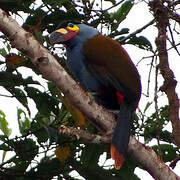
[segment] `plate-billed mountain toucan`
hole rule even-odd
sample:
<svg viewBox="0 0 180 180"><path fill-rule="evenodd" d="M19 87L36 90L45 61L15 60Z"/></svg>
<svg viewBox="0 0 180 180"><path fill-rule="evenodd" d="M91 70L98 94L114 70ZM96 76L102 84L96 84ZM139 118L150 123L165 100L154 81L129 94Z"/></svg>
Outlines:
<svg viewBox="0 0 180 180"><path fill-rule="evenodd" d="M115 161L115 168L119 169L124 161L124 157L127 151L132 124L132 114L135 110L139 101L141 93L141 86L140 77L135 66L127 53L118 42L102 35L96 29L85 24L80 24L69 22L63 22L56 28L58 29L50 34L50 42L53 44L65 44L67 51L67 66L69 70L85 91L91 92L96 102L108 109L113 110L119 110L117 117L117 124L113 134L111 146L111 156Z"/></svg>

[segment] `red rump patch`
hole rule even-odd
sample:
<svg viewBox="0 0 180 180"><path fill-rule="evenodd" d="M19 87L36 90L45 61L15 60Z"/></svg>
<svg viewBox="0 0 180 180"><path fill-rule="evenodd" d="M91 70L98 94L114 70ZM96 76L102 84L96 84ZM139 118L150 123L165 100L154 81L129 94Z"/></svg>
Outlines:
<svg viewBox="0 0 180 180"><path fill-rule="evenodd" d="M119 105L122 103L124 96L118 91L116 91L117 100Z"/></svg>

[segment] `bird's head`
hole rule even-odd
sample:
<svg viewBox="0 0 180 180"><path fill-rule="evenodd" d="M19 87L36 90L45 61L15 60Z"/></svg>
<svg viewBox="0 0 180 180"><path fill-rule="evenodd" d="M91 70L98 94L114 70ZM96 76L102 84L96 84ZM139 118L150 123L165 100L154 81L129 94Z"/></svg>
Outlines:
<svg viewBox="0 0 180 180"><path fill-rule="evenodd" d="M60 24L55 31L51 33L49 39L50 37L50 42L53 44L67 44L73 40L74 41L83 42L90 38L99 33L98 30L97 30L92 27L85 24L76 23L67 21Z"/></svg>

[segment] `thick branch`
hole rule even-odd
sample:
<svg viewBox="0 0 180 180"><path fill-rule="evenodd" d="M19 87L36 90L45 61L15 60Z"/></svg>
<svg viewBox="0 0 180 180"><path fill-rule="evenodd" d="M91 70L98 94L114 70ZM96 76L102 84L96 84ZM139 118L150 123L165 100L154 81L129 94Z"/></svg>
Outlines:
<svg viewBox="0 0 180 180"><path fill-rule="evenodd" d="M176 180L180 179L179 177L178 177L173 173L172 172L169 167L166 166L166 165L157 155L152 149L152 148L145 146L136 140L135 137L132 136L130 139L128 151L128 154L133 158L140 163L142 167L148 171L155 179L162 180ZM85 142L92 143L108 143L110 142L110 138L93 134L90 134L83 130L79 130L75 128L62 126L59 131L59 132L70 136L74 138L81 139Z"/></svg>
<svg viewBox="0 0 180 180"><path fill-rule="evenodd" d="M54 82L57 86L71 101L77 107L91 120L93 124L103 131L107 133L111 133L115 123L114 116L98 105L89 98L78 85L67 73L58 63L54 57L48 52L48 50L41 46L34 38L31 34L27 32L23 29L10 17L2 10L0 8L0 28L2 32L6 35L14 46L19 50L29 56L33 63L38 66L44 77ZM157 179L161 180L172 179L180 179L171 171L169 169L165 164L158 159L153 150L148 150L151 148L148 148L139 143L134 137L131 137L129 144L129 151L137 161L141 163L141 165L145 168L150 172L151 170L151 175ZM167 175L162 178L163 172ZM168 174L164 172L168 172Z"/></svg>
<svg viewBox="0 0 180 180"><path fill-rule="evenodd" d="M168 14L167 9L160 0L154 0L154 1L150 3L153 12L156 19L157 29L158 27L158 36L155 43L156 43L157 48L160 62L159 64L159 68L164 79L164 83L162 87L161 86L161 91L165 92L168 98L170 111L169 112L169 118L172 124L173 132L173 136L176 144L180 147L180 128L179 109L179 100L176 92L175 91L176 86L177 82L174 77L173 71L170 69L168 59L168 55L166 45L166 39L167 41L166 32L169 21L168 23Z"/></svg>
<svg viewBox="0 0 180 180"><path fill-rule="evenodd" d="M129 145L128 153L143 166L143 168L147 170L154 178L154 179L161 180L180 180L180 177L177 176L173 173L172 172L170 168L166 166L166 165L156 153L149 147L145 146L137 141L134 137L131 137ZM149 168L150 167L152 168Z"/></svg>

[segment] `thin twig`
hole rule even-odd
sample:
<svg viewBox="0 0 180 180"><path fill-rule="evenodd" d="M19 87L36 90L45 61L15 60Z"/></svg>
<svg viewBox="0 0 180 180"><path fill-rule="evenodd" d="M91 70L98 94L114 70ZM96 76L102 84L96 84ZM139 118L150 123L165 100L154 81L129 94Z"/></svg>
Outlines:
<svg viewBox="0 0 180 180"><path fill-rule="evenodd" d="M141 32L149 26L153 24L155 21L155 19L152 20L148 23L142 27L138 29L132 33L120 40L118 41L121 43L123 43L128 39Z"/></svg>
<svg viewBox="0 0 180 180"><path fill-rule="evenodd" d="M117 6L123 2L124 1L126 0L122 0L112 6L109 7L109 8L102 10L104 9L98 9L100 10L96 9L91 9L91 11L96 12L106 12L111 9ZM74 5L78 7L83 8L83 9L87 7L79 5L74 2L73 3Z"/></svg>
<svg viewBox="0 0 180 180"><path fill-rule="evenodd" d="M172 11L168 9L168 14L169 18L170 18L174 20L180 24L180 15L175 12L172 12Z"/></svg>
<svg viewBox="0 0 180 180"><path fill-rule="evenodd" d="M175 50L180 57L180 53L177 48L175 44L175 42L172 31L170 25L168 25L168 28L171 36L172 42L169 40L172 46Z"/></svg>
<svg viewBox="0 0 180 180"><path fill-rule="evenodd" d="M100 143L105 143L105 144L110 142L111 138L108 136L103 136L95 134L91 134L84 130L75 128L73 127L69 127L62 125L61 125L59 129L59 133L64 134L65 134L72 137L73 138L77 139L81 139L85 142L91 143L102 144Z"/></svg>
<svg viewBox="0 0 180 180"><path fill-rule="evenodd" d="M11 98L16 97L11 95L6 95L0 94L0 96L5 97Z"/></svg>
<svg viewBox="0 0 180 180"><path fill-rule="evenodd" d="M153 66L153 63L156 56L153 56L152 59L150 66L148 77L148 81L147 94L149 98L150 85L151 74Z"/></svg>

